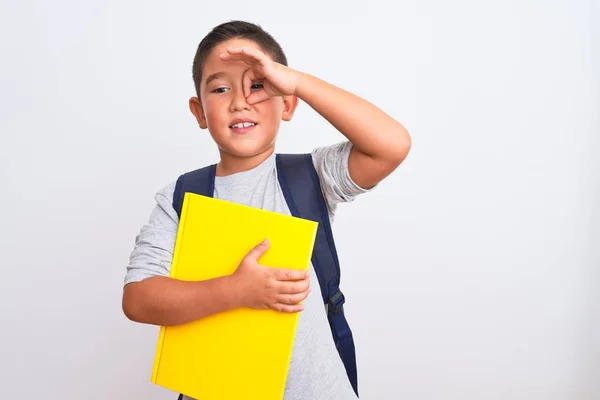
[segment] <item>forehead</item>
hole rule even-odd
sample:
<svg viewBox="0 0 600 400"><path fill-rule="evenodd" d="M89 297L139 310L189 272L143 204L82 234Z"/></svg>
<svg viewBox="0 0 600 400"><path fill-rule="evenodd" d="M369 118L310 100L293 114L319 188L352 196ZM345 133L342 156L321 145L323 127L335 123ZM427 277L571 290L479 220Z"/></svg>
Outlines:
<svg viewBox="0 0 600 400"><path fill-rule="evenodd" d="M243 67L248 68L249 66L242 61L229 61L225 62L220 59L220 54L226 53L228 47L251 47L263 51L257 43L251 40L242 38L236 38L234 39L230 39L215 46L206 59L203 68L202 75L204 79L211 74L220 71L234 70Z"/></svg>

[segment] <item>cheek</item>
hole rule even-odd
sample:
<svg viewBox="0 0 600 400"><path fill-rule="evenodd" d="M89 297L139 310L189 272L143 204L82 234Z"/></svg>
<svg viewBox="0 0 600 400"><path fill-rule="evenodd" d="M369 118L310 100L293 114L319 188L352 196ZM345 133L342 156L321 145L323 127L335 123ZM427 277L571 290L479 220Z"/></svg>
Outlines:
<svg viewBox="0 0 600 400"><path fill-rule="evenodd" d="M221 102L217 99L213 97L206 100L204 106L205 116L209 124L213 124L218 123L222 119L221 115L223 114Z"/></svg>
<svg viewBox="0 0 600 400"><path fill-rule="evenodd" d="M283 111L283 105L280 98L275 97L270 99L256 105L257 109L261 115L267 118L271 121L278 121L281 119Z"/></svg>

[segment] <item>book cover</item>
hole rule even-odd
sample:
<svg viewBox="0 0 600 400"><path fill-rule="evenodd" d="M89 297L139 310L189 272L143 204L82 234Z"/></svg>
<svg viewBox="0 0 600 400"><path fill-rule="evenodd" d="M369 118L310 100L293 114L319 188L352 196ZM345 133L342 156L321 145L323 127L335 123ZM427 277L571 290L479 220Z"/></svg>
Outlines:
<svg viewBox="0 0 600 400"><path fill-rule="evenodd" d="M218 399L259 399L263 400L282 399L290 361L299 314L240 308L177 326L161 327L158 340L152 377L153 383L197 399L207 400ZM186 192L184 199L170 274L172 278L190 281L206 280L232 274L246 254L266 237L270 242L269 249L258 262L268 267L306 270L309 266L317 230L317 222Z"/></svg>

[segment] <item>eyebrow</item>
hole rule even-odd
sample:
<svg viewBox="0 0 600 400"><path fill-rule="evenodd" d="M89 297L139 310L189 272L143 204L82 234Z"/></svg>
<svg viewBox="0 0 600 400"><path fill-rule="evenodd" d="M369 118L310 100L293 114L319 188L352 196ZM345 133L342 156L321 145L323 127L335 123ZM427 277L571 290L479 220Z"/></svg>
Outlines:
<svg viewBox="0 0 600 400"><path fill-rule="evenodd" d="M205 82L205 85L207 85L212 81L218 79L222 77L227 74L223 71L219 71L208 76Z"/></svg>

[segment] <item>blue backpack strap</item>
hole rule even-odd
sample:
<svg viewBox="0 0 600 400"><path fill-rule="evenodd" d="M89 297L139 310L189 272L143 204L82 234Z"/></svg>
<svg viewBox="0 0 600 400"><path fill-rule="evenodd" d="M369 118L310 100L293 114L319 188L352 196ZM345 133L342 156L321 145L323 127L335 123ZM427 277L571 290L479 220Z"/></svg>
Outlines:
<svg viewBox="0 0 600 400"><path fill-rule="evenodd" d="M318 175L314 167L311 154L276 154L276 162L278 179L284 196L292 214L297 217L319 222L312 258L312 262L320 284L323 301L327 306L328 318L335 344L344 364L349 379L355 392L358 396L357 368L354 343L352 333L344 314L343 306L345 301L344 296L340 290L340 265L335 245L328 210L323 195Z"/></svg>
<svg viewBox="0 0 600 400"><path fill-rule="evenodd" d="M185 193L189 192L202 195L209 197L213 197L214 193L214 185L216 173L216 163L203 168L183 174L177 180L173 196L173 200L172 204L178 215L181 219L181 210Z"/></svg>

